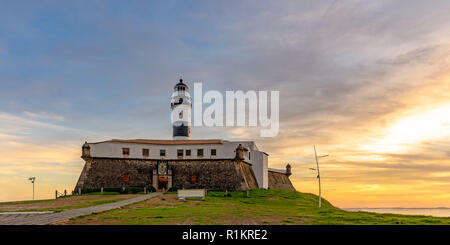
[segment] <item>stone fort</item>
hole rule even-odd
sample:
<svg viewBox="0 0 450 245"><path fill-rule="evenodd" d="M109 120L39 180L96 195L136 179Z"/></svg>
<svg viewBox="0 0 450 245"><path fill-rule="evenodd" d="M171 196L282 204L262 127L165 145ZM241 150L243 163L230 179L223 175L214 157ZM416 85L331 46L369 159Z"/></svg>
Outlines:
<svg viewBox="0 0 450 245"><path fill-rule="evenodd" d="M158 191L164 191L171 188L227 190L245 190L257 188L269 188L295 190L289 178L291 174L291 167L288 163L285 170L268 168L269 158L268 154L259 150L254 141L231 141L216 139L190 139L190 123L191 101L188 86L181 80L175 85L171 103L171 110L181 111L186 114L179 120L173 122L173 140L143 139L114 139L100 142L84 143L81 156L85 163L77 183L75 189L84 189L141 187L152 188Z"/></svg>

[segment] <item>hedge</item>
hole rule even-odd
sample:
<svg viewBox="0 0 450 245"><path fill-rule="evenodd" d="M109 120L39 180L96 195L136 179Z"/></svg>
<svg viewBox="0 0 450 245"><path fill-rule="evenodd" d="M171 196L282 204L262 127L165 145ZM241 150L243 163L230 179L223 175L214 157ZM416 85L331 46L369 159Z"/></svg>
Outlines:
<svg viewBox="0 0 450 245"><path fill-rule="evenodd" d="M135 194L140 192L144 192L144 187L127 187L123 188L119 187L104 187L103 190L105 192L117 192L121 194L128 194L126 193ZM82 188L81 191L82 194L84 194L96 192L101 192L101 188ZM148 187L147 188L147 192L154 192L157 190L152 186ZM77 189L74 193L78 193Z"/></svg>

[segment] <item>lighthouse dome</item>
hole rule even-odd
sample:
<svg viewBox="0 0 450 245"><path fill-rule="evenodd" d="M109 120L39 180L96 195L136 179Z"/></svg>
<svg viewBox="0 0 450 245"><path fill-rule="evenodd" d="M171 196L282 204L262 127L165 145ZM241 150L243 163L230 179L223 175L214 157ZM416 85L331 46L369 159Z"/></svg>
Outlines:
<svg viewBox="0 0 450 245"><path fill-rule="evenodd" d="M175 91L188 91L188 87L187 85L183 83L183 79L180 78L179 83L176 84L174 88Z"/></svg>

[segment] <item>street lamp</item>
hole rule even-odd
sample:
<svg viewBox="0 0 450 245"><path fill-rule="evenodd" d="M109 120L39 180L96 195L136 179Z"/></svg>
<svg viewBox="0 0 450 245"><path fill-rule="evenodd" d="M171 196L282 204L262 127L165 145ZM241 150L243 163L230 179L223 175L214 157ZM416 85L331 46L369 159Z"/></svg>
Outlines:
<svg viewBox="0 0 450 245"><path fill-rule="evenodd" d="M315 159L316 161L317 169L313 168L309 168L312 170L317 170L317 175L319 187L319 209L321 206L321 184L320 171L319 167L318 158L326 157L330 156L328 155L317 156L315 145L314 146Z"/></svg>
<svg viewBox="0 0 450 245"><path fill-rule="evenodd" d="M29 177L28 181L29 179L33 185L33 201L34 199L34 185L36 177Z"/></svg>

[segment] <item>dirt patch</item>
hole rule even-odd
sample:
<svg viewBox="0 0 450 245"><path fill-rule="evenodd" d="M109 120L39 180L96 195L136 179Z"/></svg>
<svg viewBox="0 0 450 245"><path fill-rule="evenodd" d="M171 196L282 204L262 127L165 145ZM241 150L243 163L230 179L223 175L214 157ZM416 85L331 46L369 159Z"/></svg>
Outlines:
<svg viewBox="0 0 450 245"><path fill-rule="evenodd" d="M122 195L91 195L73 196L61 198L50 201L34 203L23 204L1 205L0 210L5 211L30 210L40 210L66 208L74 207L83 206L87 205L88 206L100 205L102 201L106 201L111 200L122 198L127 199L139 196L139 194L124 194Z"/></svg>
<svg viewBox="0 0 450 245"><path fill-rule="evenodd" d="M147 203L158 204L171 203L180 202L177 199L177 195L175 194L164 194L164 195L149 199L146 201L144 202Z"/></svg>
<svg viewBox="0 0 450 245"><path fill-rule="evenodd" d="M226 218L217 218L210 221L224 224L241 225L291 225L295 224L299 225L307 223L308 219L304 218L298 219L287 218L280 216L255 216L247 215L243 217L235 216L231 214L226 216Z"/></svg>
<svg viewBox="0 0 450 245"><path fill-rule="evenodd" d="M184 221L186 222L184 222L180 225L194 225L195 223L191 221L191 218L188 218Z"/></svg>
<svg viewBox="0 0 450 245"><path fill-rule="evenodd" d="M173 205L175 205L181 201L178 201L177 199L177 195L175 194L163 194L165 195L155 197L139 203L130 205L123 208L129 209L133 209L138 208L147 207L150 205L155 205L159 207L162 207L159 205L172 205L167 207L173 207Z"/></svg>
<svg viewBox="0 0 450 245"><path fill-rule="evenodd" d="M101 225L111 225L116 223L116 219L102 219L102 213L98 214L93 214L86 216L81 217L83 218L78 218L61 221L50 224L52 225Z"/></svg>
<svg viewBox="0 0 450 245"><path fill-rule="evenodd" d="M52 225L64 225L68 223L70 221L68 220L64 220L56 222L49 224Z"/></svg>

